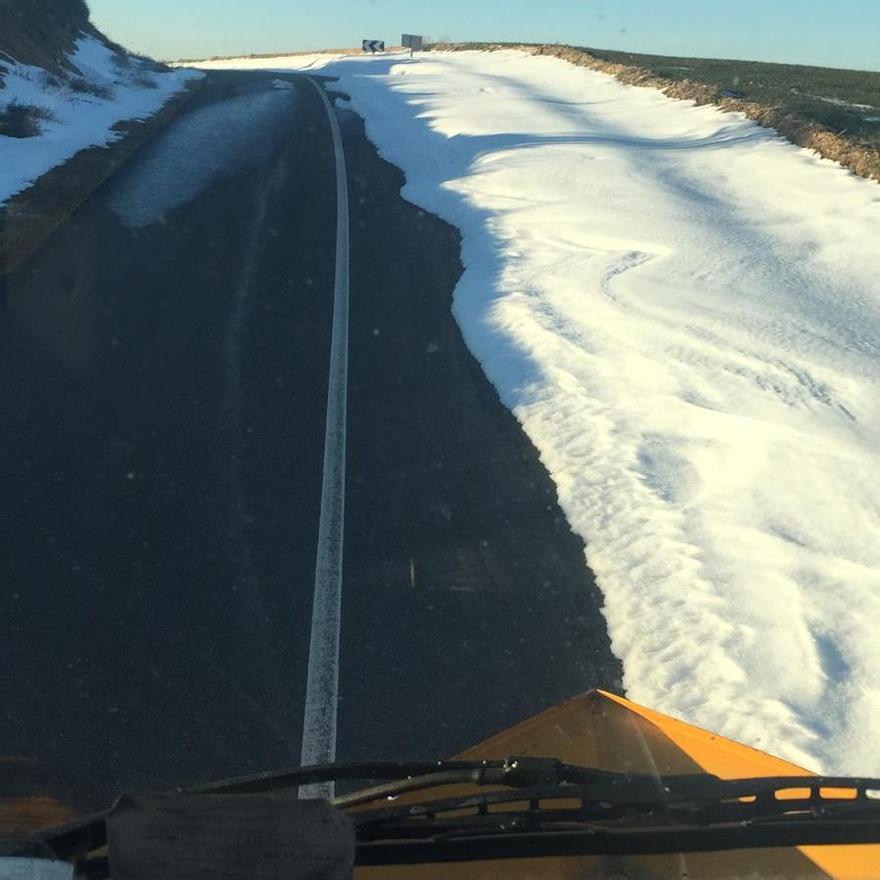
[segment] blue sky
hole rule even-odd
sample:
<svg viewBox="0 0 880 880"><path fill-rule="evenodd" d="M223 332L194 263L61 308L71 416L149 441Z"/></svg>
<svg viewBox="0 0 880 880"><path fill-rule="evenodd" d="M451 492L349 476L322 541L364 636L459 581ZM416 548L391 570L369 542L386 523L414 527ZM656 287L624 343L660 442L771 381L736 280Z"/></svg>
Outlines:
<svg viewBox="0 0 880 880"><path fill-rule="evenodd" d="M165 59L354 46L364 37L397 42L401 31L420 33L436 39L559 42L640 52L765 60L880 70L880 0L737 0L736 4L698 0L424 0L160 0L89 0L95 22L111 37L131 48Z"/></svg>

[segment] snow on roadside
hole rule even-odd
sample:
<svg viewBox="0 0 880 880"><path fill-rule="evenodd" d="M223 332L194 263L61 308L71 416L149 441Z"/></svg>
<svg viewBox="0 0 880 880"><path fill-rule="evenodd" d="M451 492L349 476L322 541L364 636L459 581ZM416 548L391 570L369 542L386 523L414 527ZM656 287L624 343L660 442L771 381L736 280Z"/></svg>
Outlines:
<svg viewBox="0 0 880 880"><path fill-rule="evenodd" d="M40 68L1 58L5 88L0 88L0 115L11 105L38 108L46 118L39 122L40 134L31 137L0 136L0 205L51 169L88 147L109 145L120 136L111 129L120 121L143 120L154 114L190 81L205 75L189 69L155 73L139 58L118 55L95 37L83 35L77 42L76 49L69 57L73 75L70 79L51 75Z"/></svg>
<svg viewBox="0 0 880 880"><path fill-rule="evenodd" d="M309 53L305 52L292 55L288 55L271 58L210 59L196 62L181 62L180 66L188 66L204 70L263 70L267 69L294 70L305 72L312 70L318 70L330 63L346 57L360 58L363 56L352 56L347 53L321 52ZM177 67L179 63L174 63L170 66ZM389 54L381 57L388 58Z"/></svg>
<svg viewBox="0 0 880 880"><path fill-rule="evenodd" d="M601 589L614 650L622 659L630 697L820 771L880 774L880 639L880 327L880 188L736 115L676 100L552 58L506 52L429 54L416 58L259 59L264 67L287 69L304 66L338 78L383 156L406 172L405 197L460 228L465 272L454 294L454 310L468 345L539 450L573 529L583 536Z"/></svg>

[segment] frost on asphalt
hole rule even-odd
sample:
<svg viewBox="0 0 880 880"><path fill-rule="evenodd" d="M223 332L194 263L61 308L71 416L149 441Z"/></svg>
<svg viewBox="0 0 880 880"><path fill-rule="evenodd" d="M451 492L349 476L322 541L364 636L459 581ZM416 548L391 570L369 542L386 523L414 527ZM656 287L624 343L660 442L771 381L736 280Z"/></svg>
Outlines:
<svg viewBox="0 0 880 880"><path fill-rule="evenodd" d="M112 184L105 195L107 204L127 227L135 229L162 222L171 211L189 202L213 183L244 169L256 167L266 161L284 142L296 121L294 111L295 93L287 82L279 80L268 84L257 83L246 93L201 106L177 120L147 147L136 166L125 169Z"/></svg>

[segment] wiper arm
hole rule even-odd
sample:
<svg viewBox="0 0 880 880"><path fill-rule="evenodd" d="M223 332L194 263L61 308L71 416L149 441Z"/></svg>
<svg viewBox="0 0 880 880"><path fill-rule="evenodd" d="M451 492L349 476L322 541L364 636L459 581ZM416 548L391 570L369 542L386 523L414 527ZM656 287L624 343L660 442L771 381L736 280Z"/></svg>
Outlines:
<svg viewBox="0 0 880 880"><path fill-rule="evenodd" d="M394 762L388 761L366 761L317 765L270 771L203 784L178 787L174 790L182 794L252 794L283 790L326 781L363 780L397 780L446 771L469 771L487 767L501 767L506 763L502 760L459 761L437 761Z"/></svg>
<svg viewBox="0 0 880 880"><path fill-rule="evenodd" d="M566 783L586 783L612 781L621 774L563 763L555 758L522 757L508 757L503 761L480 762L467 766L453 767L448 764L436 772L418 775L335 798L331 803L338 808L347 808L372 802L381 799L395 798L405 793L421 791L431 788L452 785L503 786L519 788ZM626 777L632 781L636 777Z"/></svg>

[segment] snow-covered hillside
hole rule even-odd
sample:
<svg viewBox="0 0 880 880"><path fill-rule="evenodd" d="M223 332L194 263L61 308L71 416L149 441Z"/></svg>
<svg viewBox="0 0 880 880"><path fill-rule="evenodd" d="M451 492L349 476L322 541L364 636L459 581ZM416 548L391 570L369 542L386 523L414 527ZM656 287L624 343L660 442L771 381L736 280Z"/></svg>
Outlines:
<svg viewBox="0 0 880 880"><path fill-rule="evenodd" d="M152 63L112 48L93 35L82 33L59 73L21 63L10 57L0 56L0 197L0 205L30 185L40 176L87 147L108 145L121 135L112 129L118 122L145 119L156 113L170 98L200 73L186 70L164 71Z"/></svg>
<svg viewBox="0 0 880 880"><path fill-rule="evenodd" d="M213 63L209 66L300 67L337 77L383 155L406 172L404 196L462 229L465 272L455 292L454 309L466 341L541 453L572 527L583 536L602 591L614 649L623 660L628 694L635 699L817 769L878 774L880 765L876 728L880 707L880 394L880 188L736 115L691 105L552 58L508 52L342 59L320 56Z"/></svg>

